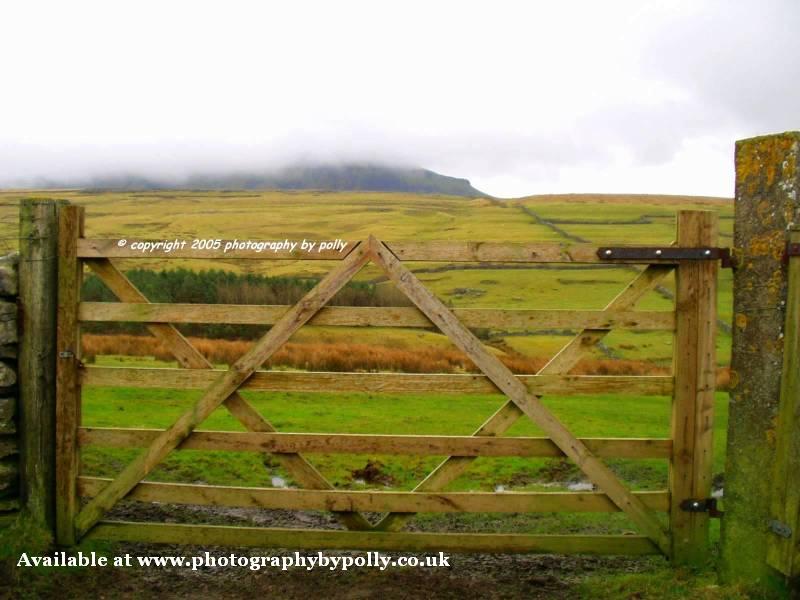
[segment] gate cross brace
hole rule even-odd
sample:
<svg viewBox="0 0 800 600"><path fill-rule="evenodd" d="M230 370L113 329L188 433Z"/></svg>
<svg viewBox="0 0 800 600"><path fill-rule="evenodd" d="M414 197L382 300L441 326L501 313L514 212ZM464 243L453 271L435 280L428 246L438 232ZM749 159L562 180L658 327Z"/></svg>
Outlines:
<svg viewBox="0 0 800 600"><path fill-rule="evenodd" d="M381 267L398 288L460 349L472 360L489 379L535 423L539 426L562 451L623 511L627 514L658 547L667 556L670 552L670 543L665 531L654 514L635 496L624 485L604 462L600 460L553 415L500 360L486 350L478 338L457 319L448 308L419 281L391 252L387 246L370 235L369 248L372 260Z"/></svg>
<svg viewBox="0 0 800 600"><path fill-rule="evenodd" d="M560 350L537 374L567 374L588 350L610 333L611 329L584 329ZM646 268L606 306L605 310L629 310L645 295L656 287L666 275L673 271L674 265L651 265ZM475 459L474 457L450 456L442 461L424 480L417 485L414 491L429 492L441 490L465 472ZM513 401L509 400L474 432L472 436L501 436L525 414ZM412 517L414 513L390 513L375 525L376 530L397 531Z"/></svg>
<svg viewBox="0 0 800 600"><path fill-rule="evenodd" d="M212 383L195 405L180 417L119 473L117 477L86 505L82 509L75 518L75 531L78 539L88 532L106 512L128 493L218 407L227 399L279 348L301 327L309 320L354 276L369 259L366 244L361 243L354 249L308 293L282 316L265 335L256 342L253 347Z"/></svg>
<svg viewBox="0 0 800 600"><path fill-rule="evenodd" d="M383 243L371 236L368 244L362 243L297 304L289 310L261 340L214 383L196 405L160 436L111 483L82 510L75 519L77 533L81 535L90 529L105 512L126 494L223 402L240 421L252 430L275 430L235 392L259 366L298 329L304 324L371 258L442 332L446 334L510 399L475 435L494 423L501 434L524 413L534 420L569 457L649 536L665 554L669 551L668 541L663 529L653 514L622 484L620 480L557 420L497 358L487 352L478 339L430 292L400 262ZM151 331L166 342L182 365L196 368L210 368L211 364L170 324L150 324ZM543 368L568 371L583 351L607 334L608 330L584 330ZM672 269L670 265L648 267L611 305L632 304ZM87 261L99 275L108 274L118 290L124 290L125 301L148 301L110 262L106 259ZM287 455L299 461L299 471L313 483L302 482L304 486L331 486L313 467L298 455ZM337 515L351 528L368 529L371 525L358 513L344 512ZM452 464L452 457L439 466L421 485L427 482L439 472L452 471L453 478L465 470L471 459L452 469L442 469ZM379 525L389 530L393 522L401 522L408 516L403 513L389 514ZM573 355L567 362L563 360L564 353Z"/></svg>
<svg viewBox="0 0 800 600"><path fill-rule="evenodd" d="M151 323L146 326L156 338L160 340L184 368L201 369L213 369L213 365L171 324ZM149 303L149 301L135 286L113 263L109 258L89 259L85 261L106 286L123 302ZM334 488L317 469L300 454L279 453L274 456L304 488L324 490ZM247 429L254 432L276 432L276 428L247 402L239 393L235 392L225 400L224 405L233 416ZM371 528L371 523L358 513L334 511L334 516L347 527L354 530L366 530Z"/></svg>

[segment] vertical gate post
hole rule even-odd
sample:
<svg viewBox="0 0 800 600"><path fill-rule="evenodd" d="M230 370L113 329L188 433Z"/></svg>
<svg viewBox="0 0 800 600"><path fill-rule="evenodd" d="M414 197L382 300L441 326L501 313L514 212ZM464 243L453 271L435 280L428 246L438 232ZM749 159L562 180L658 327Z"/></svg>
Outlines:
<svg viewBox="0 0 800 600"><path fill-rule="evenodd" d="M772 520L771 533L767 540L767 563L790 578L800 574L800 502L800 256L790 256L788 260L788 282L786 316L784 335L785 340L781 381L781 388L776 439L776 456L772 476L773 487L770 511ZM800 245L800 230L795 229L790 232L790 243Z"/></svg>
<svg viewBox="0 0 800 600"><path fill-rule="evenodd" d="M783 333L787 287L786 267L783 260L789 227L800 222L800 177L797 172L800 161L800 132L790 132L738 141L736 145L736 191L734 241L738 264L734 272L734 324L732 341L731 392L725 477L725 515L722 526L721 573L726 580L752 584L767 584L772 572L765 562L770 519L771 470L775 460L776 421L778 412L784 347Z"/></svg>
<svg viewBox="0 0 800 600"><path fill-rule="evenodd" d="M50 531L54 528L55 462L55 357L57 268L57 203L51 200L27 199L21 201L19 217L20 256L19 270L20 334L19 345L19 392L20 470L21 492L24 513L36 525Z"/></svg>
<svg viewBox="0 0 800 600"><path fill-rule="evenodd" d="M82 264L77 257L77 240L83 233L83 207L63 206L59 214L59 244L57 344L56 398L56 540L61 545L72 545L76 542L74 520L78 508L77 487L77 478L79 470L79 460L77 439L80 422L80 385L78 375L80 348L78 325L78 305L83 274Z"/></svg>
<svg viewBox="0 0 800 600"><path fill-rule="evenodd" d="M680 261L676 270L676 329L673 348L675 385L671 422L672 426L673 456L670 465L670 526L673 562L677 564L702 564L708 557L708 512L686 512L680 504L688 499L706 499L711 493L714 397L716 370L716 337L717 261ZM679 211L677 222L677 240L680 247L715 247L717 242L717 214L710 211Z"/></svg>

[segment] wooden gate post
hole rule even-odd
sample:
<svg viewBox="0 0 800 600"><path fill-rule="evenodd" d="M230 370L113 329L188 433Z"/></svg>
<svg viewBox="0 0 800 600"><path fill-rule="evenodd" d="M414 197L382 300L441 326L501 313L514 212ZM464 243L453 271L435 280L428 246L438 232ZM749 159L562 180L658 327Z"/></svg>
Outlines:
<svg viewBox="0 0 800 600"><path fill-rule="evenodd" d="M787 288L787 279L784 255L789 227L800 222L800 132L790 132L738 141L736 145L736 192L734 242L738 265L734 272L734 325L732 341L731 392L725 477L725 515L722 525L721 572L725 580L765 585L773 573L766 563L767 541L770 534L771 470L775 460L775 442L784 348L783 334Z"/></svg>
<svg viewBox="0 0 800 600"><path fill-rule="evenodd" d="M772 474L773 485L770 512L772 520L767 541L767 564L790 577L800 575L800 473L800 255L788 257L788 283L784 350L780 400L776 439L776 458ZM800 230L792 229L789 242L800 247Z"/></svg>
<svg viewBox="0 0 800 600"><path fill-rule="evenodd" d="M21 201L19 216L20 258L19 269L19 295L20 307L19 370L20 408L19 412L21 493L24 513L37 525L52 532L54 526L55 448L55 361L57 271L57 239L58 233L57 202L50 200L26 199Z"/></svg>
<svg viewBox="0 0 800 600"><path fill-rule="evenodd" d="M58 248L59 254L57 324L56 419L55 441L56 445L56 541L61 545L73 545L76 541L74 520L79 506L77 491L77 479L79 471L78 430L80 423L81 394L78 370L80 354L80 341L78 325L78 306L83 275L83 264L77 257L77 245L79 237L83 235L84 217L84 207L66 206L60 210Z"/></svg>
<svg viewBox="0 0 800 600"><path fill-rule="evenodd" d="M676 270L676 329L673 349L675 385L672 413L673 456L670 465L670 523L672 559L675 564L702 564L708 560L708 512L687 512L680 505L688 499L707 499L711 493L714 396L716 369L716 335L717 261L680 261ZM717 214L710 211L679 211L677 222L677 242L680 247L715 247L717 242Z"/></svg>

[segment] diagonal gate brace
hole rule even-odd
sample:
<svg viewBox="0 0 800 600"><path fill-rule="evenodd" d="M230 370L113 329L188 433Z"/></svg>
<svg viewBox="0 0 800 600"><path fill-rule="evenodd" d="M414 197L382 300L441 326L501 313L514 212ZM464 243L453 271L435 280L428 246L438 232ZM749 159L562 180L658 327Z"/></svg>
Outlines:
<svg viewBox="0 0 800 600"><path fill-rule="evenodd" d="M559 351L537 374L566 374L575 366L588 350L610 333L611 329L584 329ZM605 310L630 310L645 295L657 287L664 277L673 271L673 265L650 265L645 269L632 281L606 306ZM413 491L428 492L441 490L464 473L474 461L475 457L451 456L440 463ZM501 436L525 414L512 400L508 400L493 415L474 432L472 436ZM389 513L374 527L379 530L398 531L412 517L414 513Z"/></svg>
<svg viewBox="0 0 800 600"><path fill-rule="evenodd" d="M483 373L550 437L553 442L623 511L627 514L658 547L665 554L669 554L670 546L666 533L654 514L626 488L619 478L558 420L503 363L487 351L471 331L458 321L446 306L434 295L400 262L382 242L370 235L369 248L373 261L381 267L387 275L437 327L479 367Z"/></svg>
<svg viewBox="0 0 800 600"><path fill-rule="evenodd" d="M106 512L128 493L145 477L201 423L232 394L279 348L301 327L313 317L363 266L370 259L364 244L355 249L293 307L286 312L264 336L244 355L216 379L194 406L178 418L173 425L160 434L151 444L123 469L121 473L80 511L75 519L75 532L79 538L88 532Z"/></svg>
<svg viewBox="0 0 800 600"><path fill-rule="evenodd" d="M162 342L184 368L197 369L213 369L213 365L171 324L159 323L151 323L146 326L152 334ZM110 290L123 302L150 303L147 299L108 258L84 260ZM333 487L315 467L299 454L280 453L275 455L277 459L301 485L309 489L333 489ZM276 432L275 427L259 413L237 392L227 398L224 404L231 414L247 429L254 432ZM360 530L367 530L372 527L368 520L356 512L340 512L336 511L332 514L349 529Z"/></svg>

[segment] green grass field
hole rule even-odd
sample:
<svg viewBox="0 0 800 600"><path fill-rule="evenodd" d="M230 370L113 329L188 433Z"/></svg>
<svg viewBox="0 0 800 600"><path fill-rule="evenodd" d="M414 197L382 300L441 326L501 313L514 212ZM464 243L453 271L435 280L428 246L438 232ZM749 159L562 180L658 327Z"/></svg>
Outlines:
<svg viewBox="0 0 800 600"><path fill-rule="evenodd" d="M371 433L469 435L503 403L502 396L462 396L447 394L390 394L334 393L321 391L313 394L243 392L255 408L283 432ZM583 437L669 437L670 398L598 395L544 398L545 405L576 434ZM167 427L198 398L199 392L180 390L85 387L83 395L84 425L99 427ZM292 486L292 477L275 461L254 453L176 451L148 477L155 481L272 487L273 477L280 477ZM330 454L326 455L308 454L307 458L339 489L411 489L445 457L424 457ZM452 491L493 490L500 486L508 490L556 491L584 479L576 468L556 459L508 458L478 458L469 471L447 488ZM554 532L566 518L572 530L605 531L630 530L631 526L622 515L558 515L515 518L514 523L526 522L526 531ZM651 490L666 489L667 463L663 459L633 460L617 459L609 461L613 469L634 489ZM83 451L84 474L111 477L133 457L136 451L90 447ZM714 473L722 471L727 413L726 395L718 393L716 405ZM204 430L243 431L242 426L222 407L201 426ZM381 482L361 482L354 471L364 468L368 460L380 462ZM513 436L542 436L540 429L524 417L507 434ZM475 526L488 523L485 518L472 515L465 518ZM437 523L442 517L428 517ZM514 530L508 522L503 529Z"/></svg>
<svg viewBox="0 0 800 600"><path fill-rule="evenodd" d="M504 201L395 193L348 192L208 192L186 191L106 193L52 190L44 192L0 192L0 244L13 249L17 230L17 204L22 197L62 198L86 207L86 236L95 237L287 239L362 239L370 234L389 240L571 241L566 236L577 236L593 243L666 244L675 238L675 213L683 209L713 210L720 215L721 246L729 244L732 225L733 203L724 199L680 196L613 196L593 194L540 196ZM558 308L601 308L636 275L632 270L571 268L557 269L463 269L463 265L409 264L432 290L453 307ZM179 266L201 269L215 268L274 275L322 275L331 265L323 261L141 260L119 261L123 268L144 267L161 269ZM671 336L657 333L613 332L605 341L613 356L669 364ZM509 336L498 340L530 356L548 357L569 339L558 332L534 332L529 336ZM720 274L719 319L729 323L732 315L731 272L723 269ZM640 302L639 309L669 310L672 302L654 292ZM719 364L728 363L730 337L722 330L719 337ZM392 334L393 345L407 335L405 345L419 343L419 332L407 331ZM357 278L379 280L382 275L375 266L367 266ZM340 333L350 339L369 336L363 329ZM670 291L675 285L670 277L663 284Z"/></svg>
<svg viewBox="0 0 800 600"><path fill-rule="evenodd" d="M469 435L503 403L502 396L461 396L449 394L378 394L321 392L315 394L243 392L253 405L282 432L374 433L449 435ZM588 437L669 437L669 398L653 397L594 395L544 398L544 403L578 435ZM84 425L100 427L164 427L169 425L199 397L199 392L180 390L89 387L84 389ZM213 465L220 462L211 452L181 451L154 474L155 479L172 480L180 474L187 480L203 480L211 484L230 485L238 481L246 485L268 485L270 473L284 475L277 466L263 469L260 456L231 453L228 460L216 470ZM454 484L453 490L492 489L497 485L517 488L537 485L550 460L515 458L479 459L467 475ZM408 489L440 461L434 457L375 457L385 464L398 489ZM656 489L666 484L666 462L653 459L645 461L618 461L621 472L628 475L632 484L643 489ZM313 462L339 486L353 487L352 471L363 466L367 458L333 454L313 456ZM94 474L107 476L115 467L99 455L117 455L116 450L94 448L84 453L87 469ZM242 427L224 408L220 408L203 424L202 429L243 431ZM718 448L715 471L722 470L722 443L727 420L727 407L723 394L718 394L716 427ZM507 434L514 436L541 436L541 431L527 419L521 419ZM624 467L628 463L643 463L641 470ZM581 479L578 471L567 473L570 479Z"/></svg>

